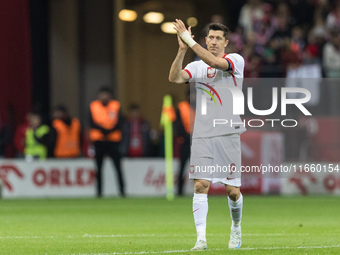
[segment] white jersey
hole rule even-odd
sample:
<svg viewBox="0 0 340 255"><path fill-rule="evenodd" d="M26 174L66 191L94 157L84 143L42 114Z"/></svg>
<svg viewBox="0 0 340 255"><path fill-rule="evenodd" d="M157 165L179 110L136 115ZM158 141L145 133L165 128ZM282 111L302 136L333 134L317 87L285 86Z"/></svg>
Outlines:
<svg viewBox="0 0 340 255"><path fill-rule="evenodd" d="M232 94L229 89L235 88L235 86L242 92L244 62L244 58L238 54L235 53L231 54L225 54L223 58L229 61L233 69L225 71L217 69L211 67L201 60L199 61L195 61L187 65L184 70L190 75L189 83L195 83L196 93L196 113L193 134L193 138L211 137L241 133L245 131L246 129L239 115L233 115L233 99Z"/></svg>

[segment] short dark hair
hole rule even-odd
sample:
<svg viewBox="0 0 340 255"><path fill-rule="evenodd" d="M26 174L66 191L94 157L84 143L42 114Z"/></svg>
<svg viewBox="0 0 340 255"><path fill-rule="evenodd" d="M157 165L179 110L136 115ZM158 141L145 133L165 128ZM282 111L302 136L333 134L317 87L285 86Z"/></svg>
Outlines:
<svg viewBox="0 0 340 255"><path fill-rule="evenodd" d="M42 121L42 117L43 117L41 112L37 110L33 109L34 110L29 111L28 115L35 116L39 117Z"/></svg>
<svg viewBox="0 0 340 255"><path fill-rule="evenodd" d="M66 107L63 105L59 105L55 106L54 110L56 111L60 111L64 113L67 113L68 112Z"/></svg>
<svg viewBox="0 0 340 255"><path fill-rule="evenodd" d="M103 86L99 89L98 93L107 93L111 95L112 97L113 93L113 92L111 88L107 86Z"/></svg>
<svg viewBox="0 0 340 255"><path fill-rule="evenodd" d="M209 25L207 33L209 33L210 30L219 31L223 31L223 36L224 36L226 40L228 36L229 29L228 27L220 23L213 23L209 24Z"/></svg>
<svg viewBox="0 0 340 255"><path fill-rule="evenodd" d="M129 106L129 110L131 111L135 110L139 110L140 108L140 106L136 103L131 103Z"/></svg>

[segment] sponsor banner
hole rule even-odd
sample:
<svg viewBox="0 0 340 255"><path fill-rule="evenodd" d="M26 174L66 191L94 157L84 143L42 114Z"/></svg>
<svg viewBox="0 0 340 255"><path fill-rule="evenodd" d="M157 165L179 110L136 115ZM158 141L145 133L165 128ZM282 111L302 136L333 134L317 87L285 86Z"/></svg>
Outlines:
<svg viewBox="0 0 340 255"><path fill-rule="evenodd" d="M127 195L136 196L166 196L165 161L161 158L142 158L134 159L128 158L130 159L124 159L122 163ZM118 183L116 180L116 172L111 170L114 168L112 161L106 160L104 166L105 172L105 176L103 181L104 185L104 195L112 196L113 195L118 195ZM188 170L184 177L185 188L183 190L185 194L193 194L193 181L188 181ZM174 171L174 187L176 193L177 191L177 174L179 166L179 162L176 158L173 163ZM189 160L187 163L186 169L189 169Z"/></svg>
<svg viewBox="0 0 340 255"><path fill-rule="evenodd" d="M305 195L312 194L331 194L340 195L340 170L335 170L339 168L339 164L325 163L297 163L292 165L294 165L298 167L296 171L292 172L288 178L281 178L281 194L289 195L296 194L301 194ZM335 167L330 171L331 168L325 168L326 166L329 167L331 165ZM286 163L287 166L291 165L290 163Z"/></svg>
<svg viewBox="0 0 340 255"><path fill-rule="evenodd" d="M22 160L0 160L0 177L2 184L2 197L7 198L25 198L60 197L94 197L96 180L95 175L95 168L93 160L89 159L74 159L72 160L53 160L29 162ZM260 194L268 192L286 194L333 194L340 195L340 175L339 164L329 163L293 163L295 164L287 163L282 166L289 168L293 165L293 171L289 173L288 178L242 178L242 192L246 194ZM165 181L165 164L163 159L130 159L124 158L122 163L127 195L132 196L165 196L166 192ZM107 158L104 163L103 176L103 190L104 196L114 196L118 195L118 189L115 170L112 162ZM185 183L184 194L193 194L193 181L188 181L188 170L185 175ZM210 194L225 194L224 186L219 184L212 184ZM174 165L175 175L174 179L175 183L175 193L177 189L177 171L179 164L178 160L174 160ZM270 141L281 140L276 138ZM189 161L186 168L189 169ZM267 180L269 180L269 189L268 186Z"/></svg>
<svg viewBox="0 0 340 255"><path fill-rule="evenodd" d="M95 173L94 166L91 160L85 160L78 159L74 160L59 160L37 161L28 162L24 160L0 160L0 177L2 181L2 196L6 198L29 197L87 197L94 196L95 192Z"/></svg>
<svg viewBox="0 0 340 255"><path fill-rule="evenodd" d="M31 198L48 197L94 197L96 181L94 160L90 159L82 159L62 160L50 159L52 160L28 162L24 160L0 160L0 178L2 182L2 197L7 198L23 198L27 197ZM128 159L126 158L122 160L122 165L126 188L127 195L134 196L165 196L166 192L165 181L165 164L164 159ZM104 196L114 196L118 195L118 184L113 163L110 159L105 159L103 167L103 192ZM192 194L193 188L193 182L189 181L186 173L184 193ZM178 160L174 160L175 184L175 192L177 188L177 178Z"/></svg>

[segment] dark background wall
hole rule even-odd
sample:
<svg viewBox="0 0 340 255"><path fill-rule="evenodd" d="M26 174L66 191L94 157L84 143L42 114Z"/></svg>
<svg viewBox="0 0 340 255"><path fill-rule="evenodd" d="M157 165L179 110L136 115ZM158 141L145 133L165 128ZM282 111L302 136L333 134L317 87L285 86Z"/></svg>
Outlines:
<svg viewBox="0 0 340 255"><path fill-rule="evenodd" d="M12 1L1 1L0 15L1 19L0 26L0 35L1 33L0 47L0 121L6 123L10 130L14 130L17 125L25 118L26 111L30 108L32 96L32 83L31 46L29 0L14 0ZM11 147L9 154L13 151Z"/></svg>
<svg viewBox="0 0 340 255"><path fill-rule="evenodd" d="M144 1L138 0L23 0L1 1L0 16L1 14L0 31L4 39L0 41L0 113L2 118L13 130L18 124L23 122L28 111L33 108L40 110L47 116L55 105L64 104L69 108L71 115L79 117L83 124L87 123L88 104L96 97L96 92L101 85L111 85L115 97L122 102L123 112L126 112L128 105L133 102L141 104L145 117L150 120L153 127L158 129L163 95L171 94L176 102L183 99L186 86L172 85L167 81L169 69L177 51L177 40L175 35L164 34L158 25L144 23L142 16L149 11L159 11L165 13L165 21L172 21L176 18L186 19L191 16L198 17L199 24L192 30L197 36L210 19L211 15L216 14L238 13L235 9L238 5L227 8L227 1L217 0L206 1L202 0L161 1L155 0ZM129 8L137 11L138 17L136 21L129 23L118 20L118 12L123 8ZM186 63L192 60L193 55L189 50Z"/></svg>

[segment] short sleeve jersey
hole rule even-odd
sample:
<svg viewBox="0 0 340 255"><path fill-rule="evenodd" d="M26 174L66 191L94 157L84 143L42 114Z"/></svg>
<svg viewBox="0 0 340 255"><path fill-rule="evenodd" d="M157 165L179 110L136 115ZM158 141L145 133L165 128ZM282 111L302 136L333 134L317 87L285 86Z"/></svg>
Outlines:
<svg viewBox="0 0 340 255"><path fill-rule="evenodd" d="M239 115L233 114L233 95L231 91L234 90L242 91L244 60L241 55L235 53L231 54L225 54L223 58L230 63L231 68L225 71L217 69L211 67L201 60L192 62L187 65L184 70L189 74L189 82L195 84L196 92L196 113L193 134L193 138L207 137L211 137L241 133L245 131L246 129Z"/></svg>

